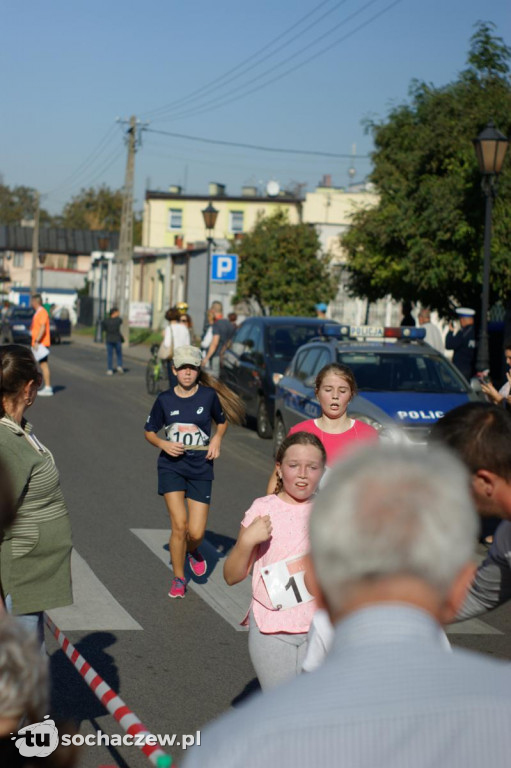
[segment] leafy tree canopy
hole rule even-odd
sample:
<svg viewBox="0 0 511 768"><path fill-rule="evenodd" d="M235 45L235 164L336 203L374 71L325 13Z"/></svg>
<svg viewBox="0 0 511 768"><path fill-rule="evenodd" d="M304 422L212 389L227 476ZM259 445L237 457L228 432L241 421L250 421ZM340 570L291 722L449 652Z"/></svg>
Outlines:
<svg viewBox="0 0 511 768"><path fill-rule="evenodd" d="M0 182L0 223L10 225L21 225L22 221L33 221L36 207L35 190L25 186L20 186L10 187ZM40 223L43 225L51 221L51 217L46 210L40 208Z"/></svg>
<svg viewBox="0 0 511 768"><path fill-rule="evenodd" d="M96 188L83 189L66 204L59 219L60 226L76 229L105 230L114 232L120 230L122 207L122 190L111 190L106 184ZM134 244L141 243L141 231L142 219L140 214L134 214Z"/></svg>
<svg viewBox="0 0 511 768"><path fill-rule="evenodd" d="M328 271L327 260L324 256L318 256L320 249L319 239L314 228L305 224L291 225L284 212L280 211L270 217L260 218L252 232L246 234L237 250L240 261L236 300L255 299L264 312L274 315L295 315L314 316L314 305L320 301L328 302L335 294L335 287Z"/></svg>
<svg viewBox="0 0 511 768"><path fill-rule="evenodd" d="M40 207L40 226L54 226L74 229L119 231L120 227L122 208L122 190L111 190L108 186L103 185L97 188L82 189L79 194L75 195L64 207L61 214L52 217L44 208ZM35 190L24 186L10 187L0 183L0 224L10 224L19 225L24 221L32 221L35 213ZM141 241L142 225L142 213L134 214L134 243L138 245Z"/></svg>
<svg viewBox="0 0 511 768"><path fill-rule="evenodd" d="M471 40L467 67L454 82L440 88L416 81L412 82L409 102L392 110L385 121L370 123L368 127L373 136L376 149L373 155L374 168L371 178L381 197L375 208L358 212L353 216L353 226L341 239L347 250L351 292L372 301L390 294L396 299L417 300L447 314L453 302L478 307L480 303L485 201L472 142L491 118L502 133L509 135L511 131L511 84L509 76L510 49L494 32L493 24L479 22ZM493 226L491 279L492 301L511 294L511 159L508 155L499 179L499 188L493 211Z"/></svg>

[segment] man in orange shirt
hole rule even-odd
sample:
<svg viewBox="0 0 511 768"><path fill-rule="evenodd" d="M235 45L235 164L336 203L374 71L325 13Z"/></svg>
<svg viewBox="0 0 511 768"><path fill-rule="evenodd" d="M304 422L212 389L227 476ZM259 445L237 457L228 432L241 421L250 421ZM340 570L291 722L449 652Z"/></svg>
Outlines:
<svg viewBox="0 0 511 768"><path fill-rule="evenodd" d="M50 384L50 371L48 363L48 359L50 346L50 324L48 312L42 305L41 294L34 294L31 299L31 304L35 312L32 321L31 329L32 347L36 358L40 365L45 385L38 393L39 396L51 396L54 394L53 389Z"/></svg>

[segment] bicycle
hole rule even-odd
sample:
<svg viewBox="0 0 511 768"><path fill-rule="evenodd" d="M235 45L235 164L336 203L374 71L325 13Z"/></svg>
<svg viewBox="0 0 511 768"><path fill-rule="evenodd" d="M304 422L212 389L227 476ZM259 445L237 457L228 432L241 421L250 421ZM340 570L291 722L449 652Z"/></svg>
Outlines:
<svg viewBox="0 0 511 768"><path fill-rule="evenodd" d="M151 359L147 362L145 378L147 394L152 395L157 394L164 389L167 384L166 367L163 361L158 358L159 344L153 344L150 349L151 353Z"/></svg>

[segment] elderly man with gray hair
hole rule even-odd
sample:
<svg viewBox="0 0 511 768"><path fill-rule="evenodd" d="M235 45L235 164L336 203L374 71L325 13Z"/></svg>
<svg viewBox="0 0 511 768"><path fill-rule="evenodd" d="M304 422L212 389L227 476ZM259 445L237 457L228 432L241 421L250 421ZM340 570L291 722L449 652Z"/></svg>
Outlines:
<svg viewBox="0 0 511 768"><path fill-rule="evenodd" d="M295 768L300 765L364 768L479 768L482 764L505 766L511 753L511 673L508 664L461 650L447 650L441 626L452 621L463 601L475 568L471 561L477 529L477 520L470 493L468 473L454 456L441 448L431 453L380 445L360 450L334 469L315 503L310 522L311 553L321 597L336 628L333 649L321 667L263 695L202 733L201 747L190 752L184 768L219 766L223 768Z"/></svg>

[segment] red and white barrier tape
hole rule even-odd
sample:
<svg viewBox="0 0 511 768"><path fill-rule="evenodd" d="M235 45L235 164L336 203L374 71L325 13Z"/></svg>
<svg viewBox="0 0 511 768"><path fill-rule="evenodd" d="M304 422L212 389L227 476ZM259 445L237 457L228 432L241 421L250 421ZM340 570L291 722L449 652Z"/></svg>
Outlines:
<svg viewBox="0 0 511 768"><path fill-rule="evenodd" d="M100 701L119 723L125 732L131 735L140 734L147 736L153 736L150 732L115 692L96 672L80 654L69 640L45 613L46 624L71 662ZM139 747L155 766L159 757L167 754L157 745L145 744Z"/></svg>

